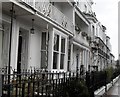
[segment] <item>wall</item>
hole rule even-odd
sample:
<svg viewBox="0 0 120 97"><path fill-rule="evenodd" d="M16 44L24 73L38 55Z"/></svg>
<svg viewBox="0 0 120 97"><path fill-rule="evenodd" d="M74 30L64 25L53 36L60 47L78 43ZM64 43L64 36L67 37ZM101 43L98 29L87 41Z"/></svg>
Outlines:
<svg viewBox="0 0 120 97"><path fill-rule="evenodd" d="M91 13L92 11L92 7L91 3L87 0L76 0L78 3L77 4L80 9L82 12Z"/></svg>
<svg viewBox="0 0 120 97"><path fill-rule="evenodd" d="M40 67L40 32L36 27L35 34L30 34L29 30L29 28L30 30L29 25L30 27L29 22L23 21L25 20L21 21L18 19L16 22L15 20L13 26L12 41L11 56L11 62L12 68L18 69L17 68L17 64L18 48L19 32L20 29L24 29L23 32L24 33L27 35L24 40L26 40L26 42L25 46L28 46L23 48L22 59L22 65L24 64L26 68L35 67ZM24 56L24 60L23 58ZM23 65L22 67L24 67Z"/></svg>
<svg viewBox="0 0 120 97"><path fill-rule="evenodd" d="M30 37L29 46L29 57L28 55L29 60L29 64L28 68L33 67L40 68L40 61L41 63L40 59L40 55L41 51L40 50L41 46L39 45L41 45L40 40L41 42L40 38L41 40L40 36L41 34L37 31L35 31L35 34L30 34L29 39Z"/></svg>
<svg viewBox="0 0 120 97"><path fill-rule="evenodd" d="M66 6L65 4L63 8L63 12L69 19L69 21L73 22L73 7L69 5L69 3L68 2Z"/></svg>
<svg viewBox="0 0 120 97"><path fill-rule="evenodd" d="M68 21L69 19L72 23L73 21L73 7L67 2L54 2L54 6L59 10L60 10L62 14L64 14L67 18L68 16Z"/></svg>

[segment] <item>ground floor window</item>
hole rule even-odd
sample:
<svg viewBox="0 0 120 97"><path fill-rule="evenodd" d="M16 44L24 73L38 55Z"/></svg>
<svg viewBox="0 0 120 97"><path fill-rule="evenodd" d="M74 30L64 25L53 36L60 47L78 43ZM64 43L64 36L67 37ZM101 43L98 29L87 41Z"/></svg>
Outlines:
<svg viewBox="0 0 120 97"><path fill-rule="evenodd" d="M9 37L10 33L9 35L10 30L9 32L10 28L9 30L9 24L8 26L4 25L2 25L2 27L3 31L0 31L0 35L1 33L0 38L1 42L0 49L1 47L1 52L0 57L1 55L1 61L3 62L0 62L1 64L0 65L1 67L5 67L8 66L9 58L9 39L10 35Z"/></svg>
<svg viewBox="0 0 120 97"><path fill-rule="evenodd" d="M53 55L53 69L57 69L58 56L59 54L56 52L54 52Z"/></svg>
<svg viewBox="0 0 120 97"><path fill-rule="evenodd" d="M71 57L71 47L70 38L69 36L68 43L68 60L67 71L70 71L70 67Z"/></svg>
<svg viewBox="0 0 120 97"><path fill-rule="evenodd" d="M59 34L56 34L55 32L54 37L54 43L53 56L53 69L64 69L64 64L65 66L64 62L65 64L65 59L66 51L65 50L67 41L66 43L66 40L67 38Z"/></svg>
<svg viewBox="0 0 120 97"><path fill-rule="evenodd" d="M41 45L41 69L46 68L46 60L47 54L47 50L46 45L47 47L46 42L46 36L47 38L46 32L42 32Z"/></svg>

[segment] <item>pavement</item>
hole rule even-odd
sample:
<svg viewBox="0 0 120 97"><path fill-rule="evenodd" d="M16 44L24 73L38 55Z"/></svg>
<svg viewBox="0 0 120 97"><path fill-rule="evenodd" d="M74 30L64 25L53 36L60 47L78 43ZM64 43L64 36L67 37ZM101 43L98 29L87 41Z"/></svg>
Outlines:
<svg viewBox="0 0 120 97"><path fill-rule="evenodd" d="M104 93L106 94L102 97L120 97L120 77L119 80L109 89L107 93Z"/></svg>

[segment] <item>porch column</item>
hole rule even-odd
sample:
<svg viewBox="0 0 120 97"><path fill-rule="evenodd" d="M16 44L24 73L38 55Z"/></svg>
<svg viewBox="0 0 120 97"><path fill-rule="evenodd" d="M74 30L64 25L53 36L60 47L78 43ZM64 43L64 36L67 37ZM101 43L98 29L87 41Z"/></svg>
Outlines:
<svg viewBox="0 0 120 97"><path fill-rule="evenodd" d="M83 49L82 56L82 61L83 59L82 64L82 65L86 65L84 63L84 51Z"/></svg>
<svg viewBox="0 0 120 97"><path fill-rule="evenodd" d="M88 71L88 50L86 50L86 71Z"/></svg>
<svg viewBox="0 0 120 97"><path fill-rule="evenodd" d="M15 19L13 23L13 29L12 27L13 31L12 29L12 35L11 48L11 66L13 69L17 69L17 62L18 50L18 46L19 32L19 25L16 21Z"/></svg>
<svg viewBox="0 0 120 97"><path fill-rule="evenodd" d="M84 59L85 71L87 67L86 68L87 63L86 65L87 61L86 50L84 52Z"/></svg>
<svg viewBox="0 0 120 97"><path fill-rule="evenodd" d="M70 71L74 69L72 69L73 65L72 67L73 63L74 65L73 61L74 63L73 59L74 61L73 50L73 44L71 44L71 56L70 61L71 59L70 66Z"/></svg>

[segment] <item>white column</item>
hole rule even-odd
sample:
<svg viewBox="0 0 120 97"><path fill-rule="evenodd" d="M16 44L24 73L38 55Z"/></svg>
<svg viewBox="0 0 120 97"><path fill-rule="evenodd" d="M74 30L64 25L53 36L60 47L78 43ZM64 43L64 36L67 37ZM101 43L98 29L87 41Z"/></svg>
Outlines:
<svg viewBox="0 0 120 97"><path fill-rule="evenodd" d="M86 50L86 71L88 71L88 50Z"/></svg>
<svg viewBox="0 0 120 97"><path fill-rule="evenodd" d="M83 49L82 56L82 61L83 59L82 65L86 65L84 63L84 51Z"/></svg>
<svg viewBox="0 0 120 97"><path fill-rule="evenodd" d="M59 72L60 70L60 63L61 59L60 61L61 55L60 53L58 56L57 69ZM61 52L61 35L59 38L59 52Z"/></svg>
<svg viewBox="0 0 120 97"><path fill-rule="evenodd" d="M87 67L86 66L86 61L87 57L86 56L86 49L84 52L84 63L85 71Z"/></svg>
<svg viewBox="0 0 120 97"><path fill-rule="evenodd" d="M54 47L53 49L54 45L54 30L53 32L51 28L49 31L50 31L49 34L50 38L49 36L49 42L48 53L49 51L48 58L48 70L52 70L53 68L53 51Z"/></svg>
<svg viewBox="0 0 120 97"><path fill-rule="evenodd" d="M70 66L70 70L74 70L72 68L73 63L74 65L73 61L74 63L73 59L74 61L73 50L73 44L71 44L71 57L70 61L71 59Z"/></svg>
<svg viewBox="0 0 120 97"><path fill-rule="evenodd" d="M17 60L18 56L17 58L18 54L18 45L19 31L19 24L15 21L17 20L13 20L13 26L12 31L12 35L11 48L11 65L13 69L17 69Z"/></svg>
<svg viewBox="0 0 120 97"><path fill-rule="evenodd" d="M68 61L68 38L66 38L65 41L65 54L64 58L65 56L64 61L64 66L63 66L65 71L67 71Z"/></svg>

